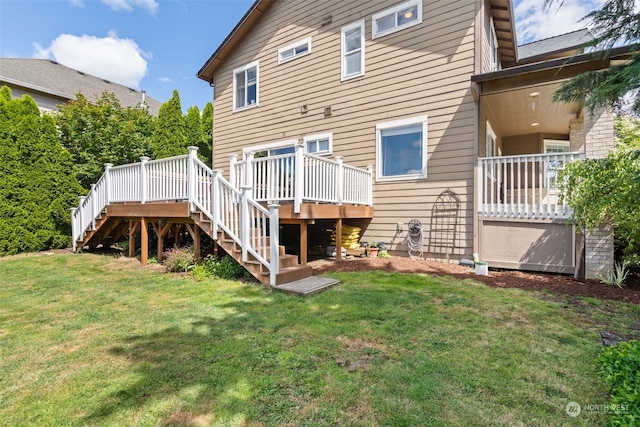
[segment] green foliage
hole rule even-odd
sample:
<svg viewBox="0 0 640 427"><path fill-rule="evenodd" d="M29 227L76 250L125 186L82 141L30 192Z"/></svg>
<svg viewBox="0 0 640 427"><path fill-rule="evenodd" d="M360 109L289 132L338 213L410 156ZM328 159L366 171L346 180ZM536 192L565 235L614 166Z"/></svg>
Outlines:
<svg viewBox="0 0 640 427"><path fill-rule="evenodd" d="M596 277L604 283L608 285L614 285L622 288L628 272L626 265L623 263L616 263L613 270L608 271L605 275L599 274L601 273L596 273Z"/></svg>
<svg viewBox="0 0 640 427"><path fill-rule="evenodd" d="M630 95L631 101L631 109L640 114L640 52L636 48L631 54L629 60L622 64L612 66L606 70L586 72L574 77L563 83L553 96L553 101L580 102L592 113L597 109L609 107L619 110L624 109L625 95ZM582 20L589 22L589 28L594 35L594 40L588 45L599 47L600 53L593 54L599 59L607 55L609 50L616 44L632 44L640 41L640 14L635 7L635 0L606 0L600 9L587 14ZM565 0L546 0L547 5L558 2L562 4Z"/></svg>
<svg viewBox="0 0 640 427"><path fill-rule="evenodd" d="M52 117L47 115L42 116L34 100L26 95L19 99L11 100L11 91L4 86L0 92L0 255L22 252L64 247L68 245L70 240L70 208L77 204L77 195L83 191L75 178L71 156L60 144L55 123Z"/></svg>
<svg viewBox="0 0 640 427"><path fill-rule="evenodd" d="M605 383L610 396L610 403L613 407L613 413L609 421L609 426L635 426L640 417L640 341L632 340L606 348L597 360L599 371Z"/></svg>
<svg viewBox="0 0 640 427"><path fill-rule="evenodd" d="M154 120L146 108L123 107L113 93L104 92L94 102L90 102L80 93L76 94L77 99L59 106L59 113L56 118L62 145L71 153L75 166L76 174L81 185L87 190L103 174L105 162L120 165L138 161L140 156L149 154L151 150L151 138Z"/></svg>
<svg viewBox="0 0 640 427"><path fill-rule="evenodd" d="M640 120L625 116L616 117L614 121L614 125L617 143L619 148L640 148Z"/></svg>
<svg viewBox="0 0 640 427"><path fill-rule="evenodd" d="M202 157L206 159L205 163L209 166L213 165L212 164L212 146L213 124L213 107L211 102L208 102L205 106L202 112L201 119L201 125L204 136L204 140L202 145L200 146L199 153Z"/></svg>
<svg viewBox="0 0 640 427"><path fill-rule="evenodd" d="M620 146L603 159L588 159L567 164L560 174L559 185L564 198L573 209L575 217L579 225L590 230L598 226L606 219L613 221L616 243L625 256L640 252L640 148L625 148Z"/></svg>
<svg viewBox="0 0 640 427"><path fill-rule="evenodd" d="M205 270L207 277L215 277L230 280L246 277L249 277L249 273L237 262L231 256L225 256L218 258L211 255L204 258L200 264Z"/></svg>
<svg viewBox="0 0 640 427"><path fill-rule="evenodd" d="M187 272L194 268L197 262L193 249L190 246L185 248L173 248L164 253L164 264L168 272Z"/></svg>
<svg viewBox="0 0 640 427"><path fill-rule="evenodd" d="M392 256L388 253L389 252L385 250L378 252L378 257L383 258L392 258Z"/></svg>
<svg viewBox="0 0 640 427"><path fill-rule="evenodd" d="M174 90L171 99L163 104L160 108L153 135L153 156L155 159L175 156L187 153L188 142L186 137L185 120L182 114L182 110L181 103L178 91Z"/></svg>

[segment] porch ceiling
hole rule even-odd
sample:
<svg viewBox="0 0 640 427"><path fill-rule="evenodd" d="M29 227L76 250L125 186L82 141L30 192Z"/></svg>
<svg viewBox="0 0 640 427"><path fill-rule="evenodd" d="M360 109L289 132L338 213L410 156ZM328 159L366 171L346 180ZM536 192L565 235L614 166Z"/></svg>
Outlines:
<svg viewBox="0 0 640 427"><path fill-rule="evenodd" d="M580 111L580 104L553 103L551 99L553 93L560 83L556 83L540 84L527 86L516 89L481 95L481 109L485 111L495 132L502 137L534 133L554 133L569 134L569 120L579 117Z"/></svg>

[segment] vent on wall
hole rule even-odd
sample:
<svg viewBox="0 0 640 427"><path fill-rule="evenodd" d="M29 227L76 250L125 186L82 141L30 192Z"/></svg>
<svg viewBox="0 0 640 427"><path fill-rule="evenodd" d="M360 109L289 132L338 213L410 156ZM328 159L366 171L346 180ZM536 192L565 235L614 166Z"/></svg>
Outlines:
<svg viewBox="0 0 640 427"><path fill-rule="evenodd" d="M330 24L332 21L332 17L331 15L327 15L321 19L321 27L323 27Z"/></svg>
<svg viewBox="0 0 640 427"><path fill-rule="evenodd" d="M326 117L330 117L332 114L332 107L330 106L324 108L324 116Z"/></svg>

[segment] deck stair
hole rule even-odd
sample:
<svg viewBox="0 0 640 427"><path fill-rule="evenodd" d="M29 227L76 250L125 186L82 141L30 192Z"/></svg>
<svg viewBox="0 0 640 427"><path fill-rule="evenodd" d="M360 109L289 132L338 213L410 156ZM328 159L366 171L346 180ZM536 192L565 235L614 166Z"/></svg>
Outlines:
<svg viewBox="0 0 640 427"><path fill-rule="evenodd" d="M79 207L72 209L72 234L73 250L84 247L111 246L129 230L131 236L140 231L144 248L141 262L146 262L148 252L147 223L151 225L158 237L158 248L162 251L162 240L172 227L184 225L192 236L199 241L198 227L212 238L218 246L235 259L262 283L275 287L312 276L312 268L299 262L298 256L285 253L284 247L279 244L280 223L279 212L281 202L293 204L295 213L300 213L302 202L372 206L372 171L345 165L340 157L335 161L303 152L302 146L297 146L294 154L265 158L248 159L232 164L230 181L225 180L220 171L213 171L196 157L197 147L189 147L189 154L156 160L143 156L140 163L115 166L107 164L103 174L87 195L79 197ZM320 180L318 170L324 171Z"/></svg>

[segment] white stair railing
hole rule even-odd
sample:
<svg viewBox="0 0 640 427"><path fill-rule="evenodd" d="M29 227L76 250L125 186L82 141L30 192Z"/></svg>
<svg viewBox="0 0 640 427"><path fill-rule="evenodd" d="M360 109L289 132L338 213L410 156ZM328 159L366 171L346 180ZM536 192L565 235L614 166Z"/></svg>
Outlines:
<svg viewBox="0 0 640 427"><path fill-rule="evenodd" d="M569 219L573 213L572 209L566 204L558 188L557 181L558 173L567 163L585 158L585 154L580 152L556 153L478 158L477 181L478 211L481 217L489 217L539 219Z"/></svg>
<svg viewBox="0 0 640 427"><path fill-rule="evenodd" d="M189 154L185 155L151 161L143 156L140 163L113 167L110 163L105 166L105 171L97 183L91 186L88 196L81 196L79 206L71 210L73 250L77 251L77 243L82 242L87 232L95 230L96 222L105 207L111 203L127 202L188 201L191 213L201 212L212 223L212 238L217 239L217 230L222 230L242 248L244 262L249 261L249 254L269 270L271 286L275 286L279 263L278 250L278 237L270 234L278 231L279 221L277 205L271 205L269 211L249 196L251 189L247 187L243 194L222 177L220 171L213 171L196 158L197 147L189 147Z"/></svg>

